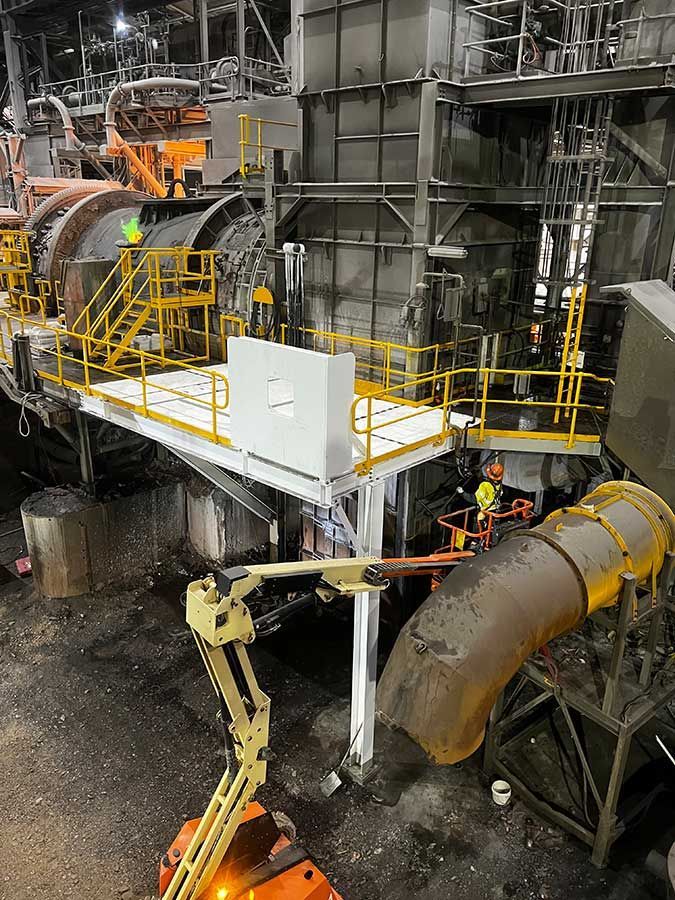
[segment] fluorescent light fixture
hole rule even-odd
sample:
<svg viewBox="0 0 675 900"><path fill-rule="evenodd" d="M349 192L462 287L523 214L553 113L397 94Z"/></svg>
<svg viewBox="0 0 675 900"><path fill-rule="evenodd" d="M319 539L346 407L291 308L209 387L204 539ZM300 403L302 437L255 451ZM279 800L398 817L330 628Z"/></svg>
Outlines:
<svg viewBox="0 0 675 900"><path fill-rule="evenodd" d="M427 248L427 255L432 258L451 259L466 259L468 252L465 247L446 245L434 245Z"/></svg>
<svg viewBox="0 0 675 900"><path fill-rule="evenodd" d="M75 49L73 48L65 48L63 52L68 55L73 54L75 53Z"/></svg>

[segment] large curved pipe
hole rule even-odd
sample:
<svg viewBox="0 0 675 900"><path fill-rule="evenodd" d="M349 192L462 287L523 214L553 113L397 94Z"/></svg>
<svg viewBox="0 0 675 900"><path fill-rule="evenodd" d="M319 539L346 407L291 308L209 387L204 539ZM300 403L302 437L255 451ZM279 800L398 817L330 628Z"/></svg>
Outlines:
<svg viewBox="0 0 675 900"><path fill-rule="evenodd" d="M459 566L422 605L402 630L386 666L378 690L378 704L383 721L408 733L437 762L451 764L466 758L481 745L489 712L501 691L531 653L550 640L576 627L591 613L619 601L623 572L632 572L639 582L659 573L666 553L675 547L675 517L666 502L645 487L627 482L608 482L589 494L576 506L558 510L533 530L512 532L496 548Z"/></svg>
<svg viewBox="0 0 675 900"><path fill-rule="evenodd" d="M89 151L83 141L77 136L70 112L63 101L58 97L50 94L39 98L31 98L27 103L29 108L38 107L44 103L50 105L59 113L62 123L67 150L75 150L81 153L105 180L114 180L112 176Z"/></svg>
<svg viewBox="0 0 675 900"><path fill-rule="evenodd" d="M154 175L117 131L116 122L116 112L125 96L135 91L172 90L190 93L198 93L200 89L200 81L167 77L155 77L132 82L121 83L115 86L109 95L106 105L104 125L108 150L112 153L119 153L125 157L133 169L140 175L149 191L159 198L166 197L167 192L165 187Z"/></svg>
<svg viewBox="0 0 675 900"><path fill-rule="evenodd" d="M59 98L53 95L47 95L37 98L32 98L27 101L27 107L32 108L39 107L45 103L51 106L59 113L62 123L65 139L66 149L71 150L79 150L83 148L84 144L76 135L74 126L70 112L63 101Z"/></svg>
<svg viewBox="0 0 675 900"><path fill-rule="evenodd" d="M134 92L158 90L173 90L188 93L198 93L200 89L200 82L195 80L166 77L155 77L132 82L121 83L115 86L108 97L106 105L104 127L105 125L106 140L109 147L115 147L120 138L116 128L116 112L126 95Z"/></svg>

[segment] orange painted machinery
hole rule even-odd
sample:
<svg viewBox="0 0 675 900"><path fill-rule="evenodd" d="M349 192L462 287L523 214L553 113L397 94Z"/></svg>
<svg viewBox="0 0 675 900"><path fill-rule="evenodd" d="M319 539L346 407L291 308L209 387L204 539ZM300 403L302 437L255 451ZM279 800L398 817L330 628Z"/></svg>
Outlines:
<svg viewBox="0 0 675 900"><path fill-rule="evenodd" d="M249 803L233 840L210 884L201 896L205 900L342 900L305 851L282 831L272 814L255 801ZM201 821L195 818L186 823L160 863L160 897L165 892Z"/></svg>

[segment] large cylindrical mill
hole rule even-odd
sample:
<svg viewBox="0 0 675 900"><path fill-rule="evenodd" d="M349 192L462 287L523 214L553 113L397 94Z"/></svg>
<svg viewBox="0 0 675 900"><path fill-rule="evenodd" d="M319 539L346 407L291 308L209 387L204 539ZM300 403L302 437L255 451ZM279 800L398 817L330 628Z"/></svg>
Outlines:
<svg viewBox="0 0 675 900"><path fill-rule="evenodd" d="M437 762L450 764L464 759L477 749L483 740L486 722L496 698L531 653L550 640L574 628L595 610L615 604L621 592L621 573L632 572L639 582L660 571L666 553L675 547L675 517L666 502L645 487L627 482L608 482L584 498L578 505L557 511L538 527L509 534L496 548L459 566L422 605L402 631L385 668L378 692L378 704L383 720L407 732Z"/></svg>
<svg viewBox="0 0 675 900"><path fill-rule="evenodd" d="M231 313L250 318L253 292L256 286L265 282L265 240L263 223L254 205L238 191L215 201L211 198L154 199L136 191L109 188L80 198L65 212L59 207L59 216L45 227L38 258L38 274L55 282L64 281L69 260L100 260L114 263L119 259L120 245L124 243L123 225L135 217L142 236L139 246L145 248L191 247L197 250L219 250L217 265L217 312ZM80 297L80 308L90 297Z"/></svg>

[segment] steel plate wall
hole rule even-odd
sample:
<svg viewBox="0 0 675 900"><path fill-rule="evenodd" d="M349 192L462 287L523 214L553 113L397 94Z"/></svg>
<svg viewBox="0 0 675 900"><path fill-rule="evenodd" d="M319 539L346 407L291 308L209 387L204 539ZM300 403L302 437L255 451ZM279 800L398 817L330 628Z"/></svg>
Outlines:
<svg viewBox="0 0 675 900"><path fill-rule="evenodd" d="M302 11L304 31L304 79L309 90L314 91L346 86L415 78L420 73L430 75L434 72L444 79L449 76L450 32L453 2L449 0L382 0L346 5L328 3L324 0L305 0Z"/></svg>

